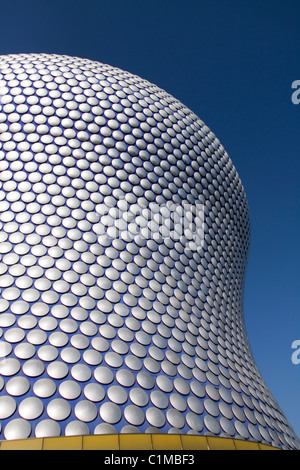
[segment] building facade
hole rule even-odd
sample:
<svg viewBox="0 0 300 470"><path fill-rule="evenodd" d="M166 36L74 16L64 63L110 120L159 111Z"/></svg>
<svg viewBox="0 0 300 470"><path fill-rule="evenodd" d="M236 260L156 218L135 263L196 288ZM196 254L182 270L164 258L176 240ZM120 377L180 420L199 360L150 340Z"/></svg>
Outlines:
<svg viewBox="0 0 300 470"><path fill-rule="evenodd" d="M155 85L120 69L85 59L47 54L0 55L0 258L0 440L86 435L141 434L205 435L252 441L286 449L298 448L299 441L263 380L253 359L243 320L243 291L250 236L249 214L246 196L238 174L223 146L203 122L179 101Z"/></svg>

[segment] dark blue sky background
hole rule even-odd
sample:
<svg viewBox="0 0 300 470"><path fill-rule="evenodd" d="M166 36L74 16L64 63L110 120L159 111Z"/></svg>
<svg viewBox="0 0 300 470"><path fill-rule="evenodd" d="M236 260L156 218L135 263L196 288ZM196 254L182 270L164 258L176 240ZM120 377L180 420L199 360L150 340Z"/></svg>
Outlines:
<svg viewBox="0 0 300 470"><path fill-rule="evenodd" d="M300 2L296 0L127 0L86 0L79 2L67 0L17 0L1 3L0 18L0 54L31 52L44 52L71 55L97 60L129 71L153 82L173 95L194 111L214 132L227 150L241 177L249 200L252 225L252 240L245 295L245 320L255 359L265 380L296 432L300 436L300 367L291 362L291 342L300 338L299 293L299 257L300 195L299 187L300 155L300 107L291 103L291 83L300 78Z"/></svg>

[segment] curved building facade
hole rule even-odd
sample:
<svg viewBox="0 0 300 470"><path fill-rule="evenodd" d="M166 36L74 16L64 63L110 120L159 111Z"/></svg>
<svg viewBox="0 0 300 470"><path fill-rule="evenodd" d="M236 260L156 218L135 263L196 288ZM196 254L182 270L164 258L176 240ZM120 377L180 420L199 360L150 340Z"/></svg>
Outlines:
<svg viewBox="0 0 300 470"><path fill-rule="evenodd" d="M151 83L120 69L85 59L47 54L0 55L0 440L134 433L218 436L256 442L287 449L298 448L299 442L256 367L247 338L243 317L243 290L249 245L249 214L246 196L237 172L222 145L206 125L179 101Z"/></svg>

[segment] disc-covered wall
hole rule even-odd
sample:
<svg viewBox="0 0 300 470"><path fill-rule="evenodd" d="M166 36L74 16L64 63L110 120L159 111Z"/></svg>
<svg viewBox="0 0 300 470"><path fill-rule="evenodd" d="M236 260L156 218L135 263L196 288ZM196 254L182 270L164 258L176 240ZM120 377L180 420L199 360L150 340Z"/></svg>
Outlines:
<svg viewBox="0 0 300 470"><path fill-rule="evenodd" d="M153 84L120 69L85 59L45 54L0 55L0 390L0 439L122 433L153 433L202 434L251 440L285 448L297 448L298 440L262 379L253 360L243 321L243 289L249 242L249 219L247 201L240 179L224 148L203 122L180 102Z"/></svg>

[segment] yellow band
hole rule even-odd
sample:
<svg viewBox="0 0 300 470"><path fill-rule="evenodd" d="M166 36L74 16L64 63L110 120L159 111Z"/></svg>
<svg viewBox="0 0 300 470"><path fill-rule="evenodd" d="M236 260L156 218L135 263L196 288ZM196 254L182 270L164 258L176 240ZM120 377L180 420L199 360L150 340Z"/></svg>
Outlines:
<svg viewBox="0 0 300 470"><path fill-rule="evenodd" d="M158 434L115 434L113 435L102 435L35 438L19 440L3 441L0 442L0 450L118 450L203 450L278 450L277 448L259 443L228 438L223 438L208 436L182 435Z"/></svg>

